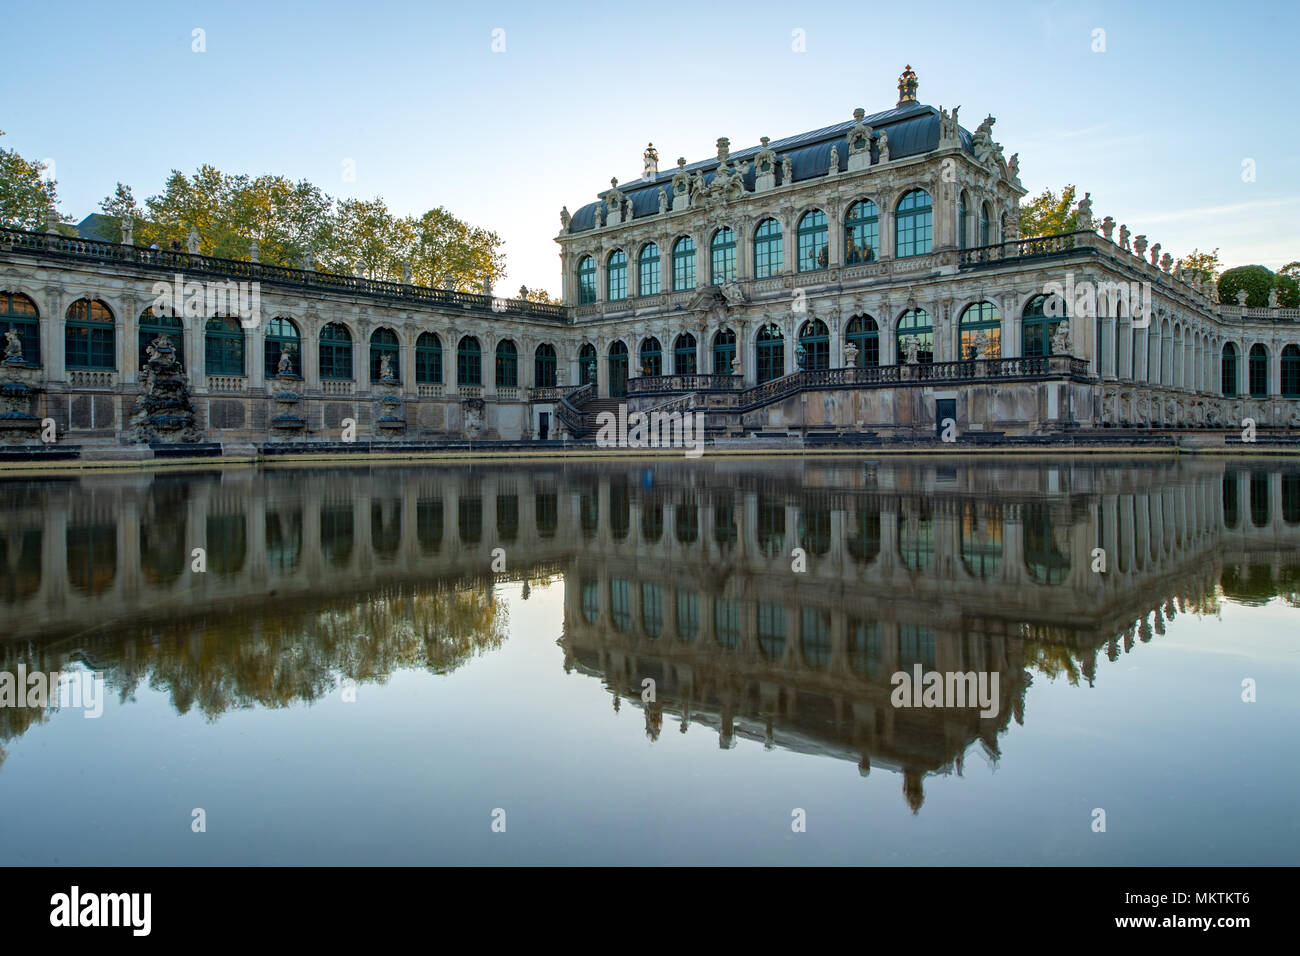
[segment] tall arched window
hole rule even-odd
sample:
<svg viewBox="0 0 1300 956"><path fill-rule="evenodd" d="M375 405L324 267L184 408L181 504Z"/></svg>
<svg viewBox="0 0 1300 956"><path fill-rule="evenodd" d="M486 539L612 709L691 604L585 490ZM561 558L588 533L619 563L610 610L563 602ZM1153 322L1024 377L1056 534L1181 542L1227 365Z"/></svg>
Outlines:
<svg viewBox="0 0 1300 956"><path fill-rule="evenodd" d="M854 316L847 325L846 342L855 346L858 350L855 360L856 367L877 367L880 363L880 344L878 324L872 316Z"/></svg>
<svg viewBox="0 0 1300 956"><path fill-rule="evenodd" d="M964 360L1000 358L1001 354L1000 338L1001 334L1001 315L992 302L985 301L968 306L962 313L960 321L960 344L959 359ZM979 347L981 333L986 338L986 346L982 351Z"/></svg>
<svg viewBox="0 0 1300 956"><path fill-rule="evenodd" d="M957 235L959 248L968 248L967 202L967 196L964 190L959 195L957 209Z"/></svg>
<svg viewBox="0 0 1300 956"><path fill-rule="evenodd" d="M628 295L627 280L627 261L626 254L621 250L615 250L609 257L607 261L607 298L610 302L626 299Z"/></svg>
<svg viewBox="0 0 1300 956"><path fill-rule="evenodd" d="M1251 397L1266 397L1268 393L1268 356L1267 349L1261 344L1257 343L1251 347L1249 354L1248 376L1249 380L1249 392Z"/></svg>
<svg viewBox="0 0 1300 956"><path fill-rule="evenodd" d="M578 297L578 305L592 304L596 302L596 268L594 260L591 256L585 256L579 261L577 271Z"/></svg>
<svg viewBox="0 0 1300 956"><path fill-rule="evenodd" d="M1052 339L1060 322L1067 319L1063 300L1059 296L1037 295L1027 303L1022 314L1022 354L1025 358L1052 355Z"/></svg>
<svg viewBox="0 0 1300 956"><path fill-rule="evenodd" d="M465 336L460 341L457 348L457 380L458 386L482 386L482 357L481 346L477 338L470 336Z"/></svg>
<svg viewBox="0 0 1300 956"><path fill-rule="evenodd" d="M638 259L638 295L645 296L656 294L660 291L660 257L657 245L652 242L647 244L641 249Z"/></svg>
<svg viewBox="0 0 1300 956"><path fill-rule="evenodd" d="M598 361L596 349L591 343L582 345L579 351L579 386L588 385L596 386L598 379Z"/></svg>
<svg viewBox="0 0 1300 956"><path fill-rule="evenodd" d="M1282 396L1289 398L1300 397L1300 347L1294 344L1289 344L1283 350L1281 356L1280 383Z"/></svg>
<svg viewBox="0 0 1300 956"><path fill-rule="evenodd" d="M907 339L910 335L916 338L918 347L917 361L923 363L934 362L933 326L928 312L923 309L912 309L904 312L899 320L897 331L897 364L905 364L907 360Z"/></svg>
<svg viewBox="0 0 1300 956"><path fill-rule="evenodd" d="M929 193L921 189L910 190L903 196L897 207L895 231L895 257L899 258L930 253L932 243L932 201Z"/></svg>
<svg viewBox="0 0 1300 956"><path fill-rule="evenodd" d="M387 328L378 328L372 333L369 351L369 374L371 383L385 380L381 369L383 356L387 356L389 360L389 374L392 380L401 380L400 364L400 351L398 339L394 331Z"/></svg>
<svg viewBox="0 0 1300 956"><path fill-rule="evenodd" d="M813 319L802 324L799 334L799 344L803 350L803 368L807 370L818 370L830 368L829 345L829 336L827 327L821 320Z"/></svg>
<svg viewBox="0 0 1300 956"><path fill-rule="evenodd" d="M679 238L674 244L672 251L673 281L673 291L688 291L694 289L696 285L695 250L693 239L687 236Z"/></svg>
<svg viewBox="0 0 1300 956"><path fill-rule="evenodd" d="M438 335L432 332L424 332L417 339L415 348L416 376L417 385L440 385L443 381L443 353L442 344Z"/></svg>
<svg viewBox="0 0 1300 956"><path fill-rule="evenodd" d="M65 366L69 369L88 369L111 370L116 368L115 342L115 321L112 312L106 304L99 300L79 299L69 306L65 315Z"/></svg>
<svg viewBox="0 0 1300 956"><path fill-rule="evenodd" d="M756 229L754 241L754 278L759 279L779 275L783 270L782 234L780 224L774 219L765 219Z"/></svg>
<svg viewBox="0 0 1300 956"><path fill-rule="evenodd" d="M797 252L796 259L798 272L809 272L828 268L828 227L826 215L820 210L811 210L800 219L797 230Z"/></svg>
<svg viewBox="0 0 1300 956"><path fill-rule="evenodd" d="M674 363L673 370L676 375L688 375L697 373L697 342L694 336L688 332L680 335L675 339L673 351Z"/></svg>
<svg viewBox="0 0 1300 956"><path fill-rule="evenodd" d="M784 376L784 344L782 332L775 325L767 325L760 330L756 339L756 360L757 380L759 384Z"/></svg>
<svg viewBox="0 0 1300 956"><path fill-rule="evenodd" d="M23 361L32 366L40 366L39 313L33 301L28 297L20 293L0 292L0 335L11 329L18 333L21 341Z"/></svg>
<svg viewBox="0 0 1300 956"><path fill-rule="evenodd" d="M245 374L244 350L245 342L243 329L238 318L230 316L217 316L207 320L205 331L205 374L220 376L241 376Z"/></svg>
<svg viewBox="0 0 1300 956"><path fill-rule="evenodd" d="M713 366L713 374L718 375L731 375L733 362L736 355L736 333L727 327L715 333L712 344Z"/></svg>
<svg viewBox="0 0 1300 956"><path fill-rule="evenodd" d="M351 380L353 375L351 334L347 327L339 323L329 323L322 327L320 335L319 352L319 372L321 380Z"/></svg>
<svg viewBox="0 0 1300 956"><path fill-rule="evenodd" d="M879 216L876 204L869 200L863 200L851 205L845 224L845 262L849 265L876 260L879 241Z"/></svg>
<svg viewBox="0 0 1300 956"><path fill-rule="evenodd" d="M276 317L271 320L267 327L264 348L264 373L268 380L279 375L279 364L282 353L288 351L290 362L290 374L302 376L300 337L299 330L293 321L284 317Z"/></svg>
<svg viewBox="0 0 1300 956"><path fill-rule="evenodd" d="M662 349L661 344L657 338L652 336L644 340L640 347L640 368L642 376L662 376Z"/></svg>
<svg viewBox="0 0 1300 956"><path fill-rule="evenodd" d="M157 314L151 305L140 314L138 328L138 359L142 368L148 360L147 348L158 336L166 334L175 350L174 355L183 368L185 367L183 323L179 317Z"/></svg>
<svg viewBox="0 0 1300 956"><path fill-rule="evenodd" d="M987 202L980 204L980 211L978 227L979 246L986 246L991 243L990 228L991 211Z"/></svg>
<svg viewBox="0 0 1300 956"><path fill-rule="evenodd" d="M496 346L495 365L495 385L500 388L518 388L518 353L514 342L510 340L503 340Z"/></svg>
<svg viewBox="0 0 1300 956"><path fill-rule="evenodd" d="M711 257L711 284L720 285L735 281L736 275L736 245L734 232L729 228L725 227L718 230L714 235L710 245Z"/></svg>
<svg viewBox="0 0 1300 956"><path fill-rule="evenodd" d="M557 354L553 346L546 344L540 344L535 351L535 388L552 388L557 386L558 379L557 375L558 363Z"/></svg>
<svg viewBox="0 0 1300 956"><path fill-rule="evenodd" d="M611 344L608 353L610 391L610 397L622 397L626 395L626 388L628 375L629 355L627 346L621 340L617 340Z"/></svg>

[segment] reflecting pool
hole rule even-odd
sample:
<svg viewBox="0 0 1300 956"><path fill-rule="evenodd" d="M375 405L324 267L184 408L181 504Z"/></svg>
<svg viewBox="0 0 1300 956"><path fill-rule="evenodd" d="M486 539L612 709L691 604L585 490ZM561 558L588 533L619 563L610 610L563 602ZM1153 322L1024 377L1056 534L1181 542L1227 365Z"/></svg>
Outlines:
<svg viewBox="0 0 1300 956"><path fill-rule="evenodd" d="M1300 463L1285 460L1159 458L1143 463L1098 459L708 459L128 473L0 481L0 862L12 864L582 863L1117 864L1295 863L1300 846L1294 809L1300 588Z"/></svg>

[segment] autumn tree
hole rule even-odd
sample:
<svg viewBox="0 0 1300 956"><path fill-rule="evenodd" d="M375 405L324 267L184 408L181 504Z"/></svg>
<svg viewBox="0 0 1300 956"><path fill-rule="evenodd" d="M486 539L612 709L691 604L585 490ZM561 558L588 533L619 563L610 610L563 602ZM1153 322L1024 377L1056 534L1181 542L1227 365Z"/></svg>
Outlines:
<svg viewBox="0 0 1300 956"><path fill-rule="evenodd" d="M39 161L29 161L13 150L0 147L0 225L32 231L44 231L49 209L57 207L57 181L43 177L47 167ZM66 221L66 217L59 216L60 222ZM0 130L0 138L5 134Z"/></svg>
<svg viewBox="0 0 1300 956"><path fill-rule="evenodd" d="M1064 187L1059 196L1049 188L1026 203L1022 203L1019 210L1019 234L1021 238L1028 238L1072 232L1077 229L1076 186L1071 184Z"/></svg>

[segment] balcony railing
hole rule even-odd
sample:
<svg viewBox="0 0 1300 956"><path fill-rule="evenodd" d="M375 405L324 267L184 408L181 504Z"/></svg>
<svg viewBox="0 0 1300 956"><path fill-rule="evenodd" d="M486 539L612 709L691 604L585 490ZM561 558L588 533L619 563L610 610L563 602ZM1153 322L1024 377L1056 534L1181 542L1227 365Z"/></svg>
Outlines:
<svg viewBox="0 0 1300 956"><path fill-rule="evenodd" d="M312 287L330 291L420 302L425 304L564 321L569 311L563 306L413 285L396 282L305 270L270 264L226 259L170 250L151 249L111 242L5 228L0 228L0 248L46 256L51 255L104 263L111 262L136 265L171 273L181 273Z"/></svg>
<svg viewBox="0 0 1300 956"><path fill-rule="evenodd" d="M1097 234L1088 230L1081 230L1076 232L1012 240L996 244L960 250L959 255L959 264L965 266L1035 256L1041 256L1069 251L1086 244L1081 238L1087 236L1097 241Z"/></svg>
<svg viewBox="0 0 1300 956"><path fill-rule="evenodd" d="M627 381L627 391L629 395L644 394L654 394L666 392L738 390L743 382L742 376L726 374L689 374L633 377Z"/></svg>

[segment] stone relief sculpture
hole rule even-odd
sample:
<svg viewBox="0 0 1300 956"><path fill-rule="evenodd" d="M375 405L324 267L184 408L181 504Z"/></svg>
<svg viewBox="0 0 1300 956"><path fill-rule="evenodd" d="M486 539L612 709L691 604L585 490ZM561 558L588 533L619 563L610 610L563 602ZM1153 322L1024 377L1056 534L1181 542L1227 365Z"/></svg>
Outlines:
<svg viewBox="0 0 1300 956"><path fill-rule="evenodd" d="M917 336L909 334L902 339L902 344L905 356L906 365L917 365L918 361L920 342Z"/></svg>
<svg viewBox="0 0 1300 956"><path fill-rule="evenodd" d="M293 374L293 366L292 357L290 352L288 346L283 346L277 365L277 372L280 376Z"/></svg>
<svg viewBox="0 0 1300 956"><path fill-rule="evenodd" d="M7 362L22 361L22 348L21 337L15 329L11 328L5 331L5 341L4 360Z"/></svg>
<svg viewBox="0 0 1300 956"><path fill-rule="evenodd" d="M387 352L380 355L379 372L379 377L381 381L395 381L392 368L391 357Z"/></svg>
<svg viewBox="0 0 1300 956"><path fill-rule="evenodd" d="M1071 348L1070 333L1070 326L1068 321L1063 321L1058 324L1052 338L1051 346L1052 348L1052 353L1060 355L1069 354Z"/></svg>

